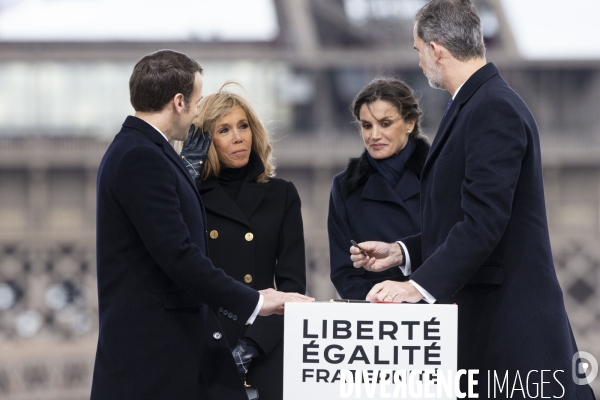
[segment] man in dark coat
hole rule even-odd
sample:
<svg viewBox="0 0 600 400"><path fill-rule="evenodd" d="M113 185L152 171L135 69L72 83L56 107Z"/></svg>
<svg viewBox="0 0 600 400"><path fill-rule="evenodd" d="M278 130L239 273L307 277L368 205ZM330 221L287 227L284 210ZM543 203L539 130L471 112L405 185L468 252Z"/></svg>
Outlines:
<svg viewBox="0 0 600 400"><path fill-rule="evenodd" d="M420 64L432 87L448 90L453 97L439 128L421 176L421 200L422 234L403 239L400 243L365 242L359 245L370 255L365 258L356 250L350 249L355 266L376 271L403 264L410 256L410 264L403 267L412 272L410 282L384 282L374 286L367 299L414 302L424 299L429 302L458 304L458 369L479 369L478 398L534 398L593 399L589 385L577 385L572 377L573 358L577 351L553 264L545 208L539 138L535 120L524 103L502 78L494 65L486 62L480 20L470 0L432 0L418 12L414 30L415 49L419 52ZM500 385L494 385L494 372L499 378ZM506 376L508 384L499 389Z"/></svg>
<svg viewBox="0 0 600 400"><path fill-rule="evenodd" d="M297 294L283 293L270 289L258 292L236 281L214 266L206 256L207 242L204 221L204 210L193 180L169 141L185 139L192 120L197 117L202 88L201 69L197 62L180 53L164 50L146 56L136 64L130 80L131 103L136 111L135 117L128 117L104 156L99 169L97 189L97 265L99 300L100 328L91 395L91 400L204 399L247 399L232 356L223 336L214 310L222 308L239 324L252 323L257 315L282 314L284 301L307 298Z"/></svg>

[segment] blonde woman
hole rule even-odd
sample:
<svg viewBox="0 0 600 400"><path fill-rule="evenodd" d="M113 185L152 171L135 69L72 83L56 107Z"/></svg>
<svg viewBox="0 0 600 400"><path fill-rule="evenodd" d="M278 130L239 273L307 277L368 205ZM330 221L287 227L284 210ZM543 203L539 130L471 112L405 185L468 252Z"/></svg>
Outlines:
<svg viewBox="0 0 600 400"><path fill-rule="evenodd" d="M215 93L207 96L201 101L199 117L194 123L198 130L195 137L185 143L181 155L196 179L207 216L207 230L209 238L209 255L215 266L223 269L227 274L257 290L273 287L274 281L277 291L305 293L305 252L300 199L294 185L290 182L276 178L268 132L247 100L240 95L228 90L232 83L226 83ZM258 317L252 325L245 327L233 322L229 310L218 309L218 313L225 335L240 369L242 379L259 390L261 400L282 399L283 361L283 316ZM208 134L213 140L207 145Z"/></svg>

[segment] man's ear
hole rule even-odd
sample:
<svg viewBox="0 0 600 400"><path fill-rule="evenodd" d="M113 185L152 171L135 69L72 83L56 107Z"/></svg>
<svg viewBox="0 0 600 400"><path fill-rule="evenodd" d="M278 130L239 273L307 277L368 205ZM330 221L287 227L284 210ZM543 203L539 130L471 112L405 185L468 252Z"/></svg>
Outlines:
<svg viewBox="0 0 600 400"><path fill-rule="evenodd" d="M179 93L177 93L174 97L172 103L173 101L173 106L175 111L179 114L183 113L185 109L185 98L183 94Z"/></svg>
<svg viewBox="0 0 600 400"><path fill-rule="evenodd" d="M429 50L432 56L432 60L439 61L444 55L445 48L438 43L433 41L432 41L430 42L429 43Z"/></svg>

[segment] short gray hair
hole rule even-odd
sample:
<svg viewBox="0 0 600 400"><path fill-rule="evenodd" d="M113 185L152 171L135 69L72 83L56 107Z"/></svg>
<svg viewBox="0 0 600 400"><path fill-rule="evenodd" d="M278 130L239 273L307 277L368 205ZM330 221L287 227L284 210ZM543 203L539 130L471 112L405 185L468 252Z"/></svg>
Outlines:
<svg viewBox="0 0 600 400"><path fill-rule="evenodd" d="M436 42L446 48L457 60L464 61L475 58L483 58L485 54L485 47L480 19L476 9L471 0L432 0L419 10L415 17L415 21L417 25L417 34L425 43Z"/></svg>

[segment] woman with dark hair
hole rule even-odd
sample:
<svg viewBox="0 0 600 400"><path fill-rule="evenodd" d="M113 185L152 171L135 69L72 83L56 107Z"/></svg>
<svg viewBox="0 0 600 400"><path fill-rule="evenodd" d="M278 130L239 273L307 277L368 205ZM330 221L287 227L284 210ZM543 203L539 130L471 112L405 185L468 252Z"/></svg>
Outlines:
<svg viewBox="0 0 600 400"><path fill-rule="evenodd" d="M230 276L257 290L275 287L278 291L304 293L306 284L305 251L300 198L294 185L290 182L276 178L271 146L268 133L247 99L226 88L232 84L227 82L215 93L207 96L201 101L195 125L199 128L195 138L185 142L181 154L190 172L194 176L206 211L210 258L216 266L222 269ZM280 400L283 396L283 316L257 317L253 324L245 327L233 321L231 311L219 309L220 322L243 381L257 389L261 400ZM212 137L212 145L197 135Z"/></svg>
<svg viewBox="0 0 600 400"><path fill-rule="evenodd" d="M376 273L354 268L348 254L352 239L357 242L369 240L392 242L400 237L405 237L421 232L419 178L430 147L428 140L421 134L420 123L422 112L412 90L403 81L392 78L378 78L369 83L357 94L350 107L358 125L366 148L360 158L351 158L346 170L335 176L332 184L329 207L328 224L330 255L331 279L341 297L349 299L364 299L374 284L387 280L407 281L400 268L391 268L383 272Z"/></svg>

